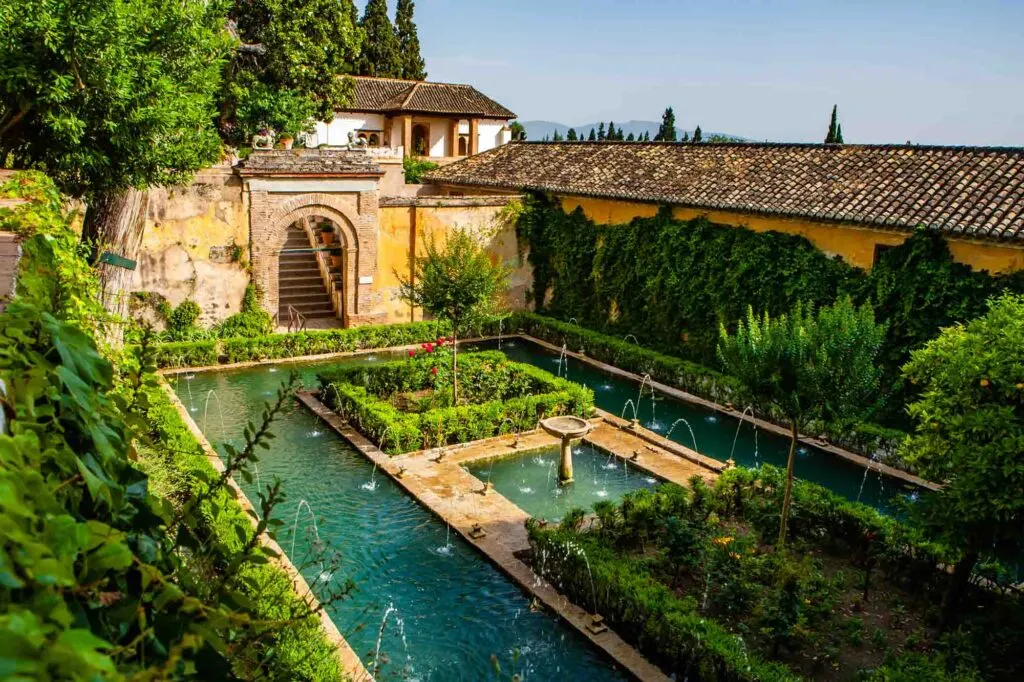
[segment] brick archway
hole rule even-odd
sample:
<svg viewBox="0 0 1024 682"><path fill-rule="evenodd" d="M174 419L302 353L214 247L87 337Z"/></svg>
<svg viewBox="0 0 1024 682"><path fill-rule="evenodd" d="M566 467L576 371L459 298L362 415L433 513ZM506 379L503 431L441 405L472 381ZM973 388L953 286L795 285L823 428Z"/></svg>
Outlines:
<svg viewBox="0 0 1024 682"><path fill-rule="evenodd" d="M325 193L290 195L270 195L253 192L250 208L250 225L253 278L260 288L263 308L272 314L279 309L279 253L285 242L288 228L296 222L313 217L326 218L336 225L344 251L342 290L344 298L344 325L359 324L370 314L373 303L371 290L376 268L377 235L376 224L376 197L372 196L372 207L365 193Z"/></svg>

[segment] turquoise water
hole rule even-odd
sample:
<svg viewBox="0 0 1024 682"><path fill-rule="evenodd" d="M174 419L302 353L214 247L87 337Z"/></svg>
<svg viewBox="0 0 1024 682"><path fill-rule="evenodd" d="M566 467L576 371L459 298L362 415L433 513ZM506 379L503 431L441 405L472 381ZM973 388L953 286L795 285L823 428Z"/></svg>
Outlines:
<svg viewBox="0 0 1024 682"><path fill-rule="evenodd" d="M281 479L287 498L275 514L286 523L277 535L280 544L320 594L329 584L351 578L358 589L348 601L330 607L330 615L348 641L370 669L382 618L391 607L380 648L378 680L497 680L519 673L524 680L626 680L584 638L553 616L530 612L528 600L520 589L453 533L449 539L446 526L382 474L375 475L371 464L296 402L272 427L276 437L259 458L259 480L243 487L250 498L272 478ZM199 374L188 380L183 374L169 379L205 434L216 447L229 438L238 445L245 422L256 420L292 368L299 370L307 386L313 386L316 369L334 364L328 362ZM318 564L317 534L327 553L337 554L337 566ZM490 656L497 656L503 675L496 675ZM291 528L298 517L297 530L293 540Z"/></svg>
<svg viewBox="0 0 1024 682"><path fill-rule="evenodd" d="M740 422L731 416L660 394L652 401L650 388L645 386L642 397L638 401L639 387L637 382L609 374L569 356L559 363L559 355L535 343L518 338L501 342L501 349L510 359L531 364L586 385L594 391L596 406L618 416L633 417L632 408L625 406L630 399L637 407L637 415L643 426L721 462L731 457L740 465L752 467L765 463L785 467L790 440L771 432L755 429L749 421ZM870 471L854 463L813 447L799 445L794 471L797 477L821 484L852 500L857 500L884 510L892 510L896 498L912 489L902 481ZM497 349L497 341L477 344L480 349Z"/></svg>
<svg viewBox="0 0 1024 682"><path fill-rule="evenodd" d="M559 521L569 509L577 507L590 511L594 503L603 500L617 502L628 492L641 488L652 488L660 482L657 478L625 461L596 449L590 444L573 445L574 482L565 486L558 483L558 464L560 455L558 447L536 450L513 456L473 462L466 466L467 470L482 481L491 480L496 490L532 516L553 521Z"/></svg>

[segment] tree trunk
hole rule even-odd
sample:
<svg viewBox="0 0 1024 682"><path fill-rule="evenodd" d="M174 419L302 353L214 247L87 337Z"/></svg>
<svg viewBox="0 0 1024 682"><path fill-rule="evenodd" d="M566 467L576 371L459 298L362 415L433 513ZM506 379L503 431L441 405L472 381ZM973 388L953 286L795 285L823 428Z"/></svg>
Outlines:
<svg viewBox="0 0 1024 682"><path fill-rule="evenodd" d="M950 579L943 601L940 625L940 632L945 633L955 628L959 624L961 603L967 588L971 574L980 557L978 552L969 550L956 565Z"/></svg>
<svg viewBox="0 0 1024 682"><path fill-rule="evenodd" d="M452 370L453 392L453 407L458 405L458 389L457 366L457 355L458 351L457 346L457 333L453 330L452 341Z"/></svg>
<svg viewBox="0 0 1024 682"><path fill-rule="evenodd" d="M796 447L798 440L798 432L797 421L791 422L791 442L787 461L785 489L781 513L779 537L777 544L779 549L784 549L787 532L788 518L790 510Z"/></svg>
<svg viewBox="0 0 1024 682"><path fill-rule="evenodd" d="M92 245L95 265L99 273L104 307L116 317L109 335L113 345L120 345L124 321L128 314L128 292L134 272L116 265L98 262L99 256L106 251L137 262L145 225L145 217L148 207L148 191L132 189L98 195L89 203L83 227L82 240Z"/></svg>

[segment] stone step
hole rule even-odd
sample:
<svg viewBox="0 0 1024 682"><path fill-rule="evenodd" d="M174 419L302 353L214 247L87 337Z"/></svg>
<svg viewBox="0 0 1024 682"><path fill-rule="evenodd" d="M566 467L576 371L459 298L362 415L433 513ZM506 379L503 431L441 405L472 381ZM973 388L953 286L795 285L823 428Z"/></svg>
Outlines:
<svg viewBox="0 0 1024 682"><path fill-rule="evenodd" d="M292 304L295 309L304 316L308 318L314 318L331 317L335 316L333 308L329 305L322 304L301 306ZM279 308L279 320L286 324L288 319L288 306L284 305Z"/></svg>

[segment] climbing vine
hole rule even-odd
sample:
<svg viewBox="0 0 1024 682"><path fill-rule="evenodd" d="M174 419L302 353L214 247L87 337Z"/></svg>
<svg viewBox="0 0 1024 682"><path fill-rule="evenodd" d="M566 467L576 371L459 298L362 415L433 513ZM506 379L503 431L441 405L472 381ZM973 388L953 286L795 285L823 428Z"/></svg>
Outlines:
<svg viewBox="0 0 1024 682"><path fill-rule="evenodd" d="M579 208L567 214L557 199L537 194L527 197L516 227L521 248L528 248L534 279L533 300L535 309L565 319L576 318L581 325L615 335L634 334L643 345L690 360L714 366L719 324L735 325L749 306L775 314L787 311L798 301L821 306L849 293L857 303L870 302L889 331L880 353L886 398L879 401L876 418L900 424L907 391L898 371L911 351L936 335L941 327L984 314L986 300L1004 290L1024 291L1024 272L997 277L954 262L944 238L935 232L918 230L901 245L886 252L870 273L824 253L803 237L714 224L703 218L686 221L676 219L667 207L651 218L637 218L625 225L595 225Z"/></svg>

